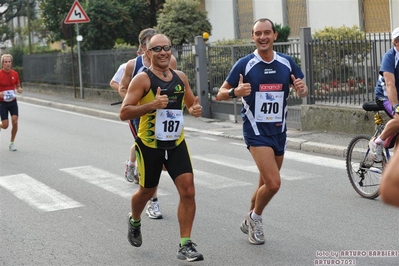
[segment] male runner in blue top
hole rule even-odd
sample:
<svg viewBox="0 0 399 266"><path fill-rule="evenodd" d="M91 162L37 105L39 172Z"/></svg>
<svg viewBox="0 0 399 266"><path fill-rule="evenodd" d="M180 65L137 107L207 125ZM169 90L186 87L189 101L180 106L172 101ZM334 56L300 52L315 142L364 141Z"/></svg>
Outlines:
<svg viewBox="0 0 399 266"><path fill-rule="evenodd" d="M242 106L241 113L243 120L243 135L248 148L260 172L259 183L251 199L250 212L246 215L240 229L248 236L250 244L261 244L265 243L261 216L265 207L280 188L280 171L286 146L286 130L287 100L291 84L300 97L306 97L308 93L308 88L302 80L304 76L301 70L290 56L273 51L273 44L278 34L272 20L261 18L254 23L252 31L252 38L257 48L254 52L238 60L231 70L226 80L222 85L217 96L217 100L226 100L230 98L242 97Z"/></svg>

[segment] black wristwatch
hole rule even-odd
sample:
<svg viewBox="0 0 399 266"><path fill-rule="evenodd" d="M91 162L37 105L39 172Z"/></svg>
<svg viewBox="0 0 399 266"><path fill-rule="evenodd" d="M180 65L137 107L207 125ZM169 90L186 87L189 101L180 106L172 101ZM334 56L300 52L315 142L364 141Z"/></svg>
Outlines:
<svg viewBox="0 0 399 266"><path fill-rule="evenodd" d="M228 92L228 93L231 99L232 98L237 98L237 95L236 97L234 90L235 92L235 88L231 88Z"/></svg>
<svg viewBox="0 0 399 266"><path fill-rule="evenodd" d="M397 105L394 105L393 110L395 114L399 114L399 104L395 104Z"/></svg>

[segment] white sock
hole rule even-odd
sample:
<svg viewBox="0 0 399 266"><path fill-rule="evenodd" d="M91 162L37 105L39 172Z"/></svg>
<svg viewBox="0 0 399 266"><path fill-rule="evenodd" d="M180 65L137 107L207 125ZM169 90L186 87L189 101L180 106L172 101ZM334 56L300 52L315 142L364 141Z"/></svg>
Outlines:
<svg viewBox="0 0 399 266"><path fill-rule="evenodd" d="M384 140L383 140L379 137L381 136L378 137L373 141L377 144L384 144Z"/></svg>
<svg viewBox="0 0 399 266"><path fill-rule="evenodd" d="M250 216L252 220L261 220L262 218L262 216L257 215L253 210Z"/></svg>
<svg viewBox="0 0 399 266"><path fill-rule="evenodd" d="M128 164L130 166L135 166L135 162L131 162L129 159Z"/></svg>

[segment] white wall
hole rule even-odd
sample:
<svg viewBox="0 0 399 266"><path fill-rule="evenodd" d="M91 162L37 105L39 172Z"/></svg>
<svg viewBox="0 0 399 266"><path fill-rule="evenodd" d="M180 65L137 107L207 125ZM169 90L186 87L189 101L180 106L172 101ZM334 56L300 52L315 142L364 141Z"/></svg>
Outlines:
<svg viewBox="0 0 399 266"><path fill-rule="evenodd" d="M390 1L391 5L391 13L390 15L392 16L391 29L392 27L391 31L396 28L399 27L399 16L398 12L399 8L399 0L392 0Z"/></svg>
<svg viewBox="0 0 399 266"><path fill-rule="evenodd" d="M307 0L308 23L308 27L311 27L312 33L323 29L327 26L338 27L344 26L351 27L360 23L358 0ZM235 24L234 17L233 0L205 0L205 7L208 13L209 20L213 27L212 34L209 39L210 43L218 40L227 39L235 39ZM270 18L274 23L283 24L283 0L253 0L254 20L261 18ZM386 15L391 17L391 24L392 29L399 27L399 0L390 0L391 8L391 14Z"/></svg>
<svg viewBox="0 0 399 266"><path fill-rule="evenodd" d="M205 0L205 6L208 14L208 18L212 26L212 33L209 38L209 42L214 42L218 40L224 40L222 39L230 40L236 38L235 33L234 8L233 10L233 0Z"/></svg>
<svg viewBox="0 0 399 266"><path fill-rule="evenodd" d="M355 25L359 26L360 19L359 18L359 11L358 0L308 0L308 26L311 27L312 33L316 31L324 29L325 26L339 27L344 26L351 27Z"/></svg>
<svg viewBox="0 0 399 266"><path fill-rule="evenodd" d="M269 1L261 0L253 0L254 16L254 21L261 18L267 18L274 22L274 23L283 25L284 24L283 15L282 0L267 0Z"/></svg>

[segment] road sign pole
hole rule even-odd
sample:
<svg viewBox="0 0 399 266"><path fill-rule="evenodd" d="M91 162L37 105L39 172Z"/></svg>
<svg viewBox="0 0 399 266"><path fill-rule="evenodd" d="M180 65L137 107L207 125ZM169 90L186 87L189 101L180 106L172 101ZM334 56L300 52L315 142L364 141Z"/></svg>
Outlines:
<svg viewBox="0 0 399 266"><path fill-rule="evenodd" d="M77 39L78 55L78 59L79 73L80 91L80 98L83 99L84 97L83 93L82 76L81 62L80 45L81 37L79 33L79 25L80 24L76 23L77 29Z"/></svg>
<svg viewBox="0 0 399 266"><path fill-rule="evenodd" d="M79 30L79 23L86 23L90 22L90 20L86 13L83 9L78 0L75 0L64 22L66 24L71 24L76 23L77 35L78 57L79 74L80 90L80 98L83 99L84 97L83 87L82 80L81 57L80 50L80 43L83 39L81 35L80 37Z"/></svg>

